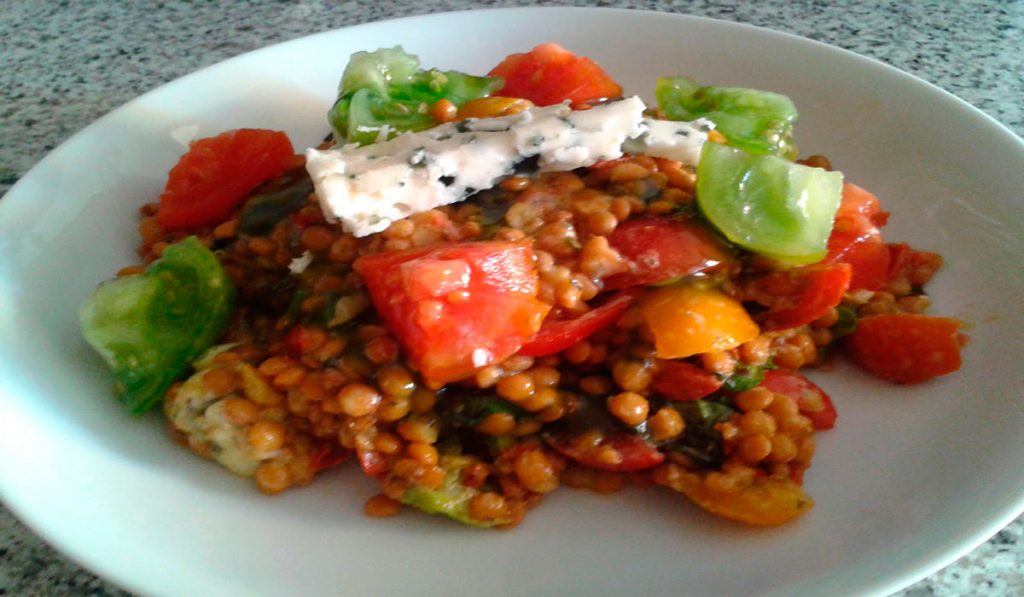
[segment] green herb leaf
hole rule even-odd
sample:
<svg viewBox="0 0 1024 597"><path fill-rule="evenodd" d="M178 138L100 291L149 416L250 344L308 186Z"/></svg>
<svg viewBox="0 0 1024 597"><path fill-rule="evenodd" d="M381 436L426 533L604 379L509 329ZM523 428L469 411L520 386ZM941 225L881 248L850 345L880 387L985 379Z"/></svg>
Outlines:
<svg viewBox="0 0 1024 597"><path fill-rule="evenodd" d="M455 71L419 70L419 59L397 47L353 54L343 75L339 90L339 98L328 114L328 119L337 138L361 144L370 144L401 131L420 131L437 125L429 110L438 100L447 99L458 107L470 100L488 95L501 87L503 82L499 78L474 76Z"/></svg>
<svg viewBox="0 0 1024 597"><path fill-rule="evenodd" d="M731 393L737 393L751 389L760 385L764 378L766 370L773 367L747 364L738 364L732 375L724 376L719 376L723 383L722 389Z"/></svg>
<svg viewBox="0 0 1024 597"><path fill-rule="evenodd" d="M857 326L857 316L856 312L853 308L845 306L837 306L838 320L830 328L834 338L839 338L848 335L854 332Z"/></svg>
<svg viewBox="0 0 1024 597"><path fill-rule="evenodd" d="M509 413L518 419L524 415L525 411L520 407L493 394L479 393L480 394L446 395L442 415L445 422L452 427L472 429L493 413Z"/></svg>
<svg viewBox="0 0 1024 597"><path fill-rule="evenodd" d="M668 448L682 453L691 458L699 467L713 468L720 466L724 459L721 434L714 428L716 424L726 420L734 411L731 407L721 402L710 400L698 400L696 401L674 402L670 404L681 414L685 422L685 429L683 434L668 446Z"/></svg>

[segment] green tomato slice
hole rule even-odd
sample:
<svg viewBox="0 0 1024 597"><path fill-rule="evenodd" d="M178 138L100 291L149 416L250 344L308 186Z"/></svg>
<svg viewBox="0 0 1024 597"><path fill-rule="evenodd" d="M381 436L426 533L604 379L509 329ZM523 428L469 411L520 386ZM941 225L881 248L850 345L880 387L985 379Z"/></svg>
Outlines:
<svg viewBox="0 0 1024 597"><path fill-rule="evenodd" d="M79 315L83 336L105 360L113 374L118 398L135 414L141 414L160 402L169 386L187 371L190 364L215 342L227 326L233 307L235 290L217 258L193 236L166 248L161 259L154 262L141 274L127 276L102 283L81 307Z"/></svg>
<svg viewBox="0 0 1024 597"><path fill-rule="evenodd" d="M380 95L386 95L389 84L405 84L419 68L418 58L405 52L401 46L390 48L381 48L373 52L361 51L352 54L342 76L339 88L339 94L343 95L362 88L370 89Z"/></svg>
<svg viewBox="0 0 1024 597"><path fill-rule="evenodd" d="M755 156L738 149L710 142L704 144L697 172L697 202L703 214L726 238L745 249L793 264L805 264L819 261L826 255L827 245L841 197L843 178L841 173L800 165L775 156Z"/></svg>
<svg viewBox="0 0 1024 597"><path fill-rule="evenodd" d="M429 109L441 99L447 99L458 107L470 100L486 96L498 90L504 84L500 78L475 76L456 71L422 70L417 57L404 52L400 46L353 54L344 72L339 88L339 98L328 113L328 120L337 138L351 143L368 144L392 137L398 132L423 130L437 125Z"/></svg>
<svg viewBox="0 0 1024 597"><path fill-rule="evenodd" d="M791 159L795 158L797 153L792 137L792 128L798 114L794 105L788 97L773 92L743 88L700 86L695 80L685 77L672 77L658 79L655 92L659 106L671 120L693 120L704 116L715 123L717 128L728 139L729 144L754 154L772 154Z"/></svg>

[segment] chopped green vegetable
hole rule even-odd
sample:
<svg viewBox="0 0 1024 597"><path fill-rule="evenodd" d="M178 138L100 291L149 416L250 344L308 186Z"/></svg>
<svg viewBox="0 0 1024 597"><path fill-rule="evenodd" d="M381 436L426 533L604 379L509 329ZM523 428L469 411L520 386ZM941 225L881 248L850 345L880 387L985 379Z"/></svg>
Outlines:
<svg viewBox="0 0 1024 597"><path fill-rule="evenodd" d="M235 290L217 258L193 236L166 248L163 257L148 266L144 273L122 277L101 284L81 307L79 316L83 335L105 360L113 373L118 397L134 414L141 414L160 402L169 386L187 371L191 362L211 347L227 326L233 307Z"/></svg>
<svg viewBox="0 0 1024 597"><path fill-rule="evenodd" d="M793 264L805 264L819 261L827 254L827 244L842 194L843 178L841 173L801 165L773 156L757 156L715 143L705 143L697 170L697 202L704 216L729 240L751 251Z"/></svg>
<svg viewBox="0 0 1024 597"><path fill-rule="evenodd" d="M443 411L443 416L446 423L456 428L474 428L490 415L496 413L506 413L518 418L525 414L522 408L493 394L485 393L475 394L451 395L445 397L445 407Z"/></svg>
<svg viewBox="0 0 1024 597"><path fill-rule="evenodd" d="M440 465L447 471L440 488L430 489L419 486L412 486L406 490L401 499L402 503L415 507L430 514L440 514L471 526L484 528L511 523L510 519L500 519L485 521L473 519L469 513L469 505L473 498L481 493L478 489L467 487L460 482L461 471L471 460L463 456L447 455L441 457Z"/></svg>
<svg viewBox="0 0 1024 597"><path fill-rule="evenodd" d="M343 74L339 90L339 98L329 113L328 118L336 136L340 139L361 144L375 143L381 135L386 138L399 131L419 131L436 125L430 109L438 100L447 99L458 107L470 100L488 95L503 86L500 78L474 76L455 71L419 70L419 61L416 56L405 53L400 46L368 52L358 52L353 55Z"/></svg>
<svg viewBox="0 0 1024 597"><path fill-rule="evenodd" d="M248 235L259 236L268 234L277 223L306 204L307 199L313 191L312 180L303 168L286 174L274 181L263 190L258 191L246 201L239 217L239 231Z"/></svg>
<svg viewBox="0 0 1024 597"><path fill-rule="evenodd" d="M723 463L724 457L721 434L714 428L716 424L725 420L734 412L732 408L720 402L709 400L674 402L670 404L681 414L685 422L684 433L667 448L683 453L691 458L697 466L715 468Z"/></svg>
<svg viewBox="0 0 1024 597"><path fill-rule="evenodd" d="M789 97L776 93L752 89L710 86L702 87L692 79L685 77L659 78L656 87L656 96L660 109L672 120L692 120L703 117L713 121L718 129L728 140L729 144L754 154L773 154L791 160L796 158L797 151L792 139L792 127L799 114Z"/></svg>
<svg viewBox="0 0 1024 597"><path fill-rule="evenodd" d="M773 367L747 364L739 364L731 375L722 377L723 384L722 389L728 392L737 393L751 389L760 385L764 378L766 370Z"/></svg>
<svg viewBox="0 0 1024 597"><path fill-rule="evenodd" d="M846 336L854 332L857 326L857 315L855 309L845 306L840 306L836 308L837 310L838 318L836 322L831 326L830 330L835 338Z"/></svg>

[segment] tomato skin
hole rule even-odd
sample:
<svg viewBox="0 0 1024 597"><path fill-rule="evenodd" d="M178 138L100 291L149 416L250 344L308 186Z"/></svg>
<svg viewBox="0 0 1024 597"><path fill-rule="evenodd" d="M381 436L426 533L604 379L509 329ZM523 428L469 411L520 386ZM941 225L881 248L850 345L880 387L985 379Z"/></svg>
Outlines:
<svg viewBox="0 0 1024 597"><path fill-rule="evenodd" d="M614 323L636 299L637 293L628 290L620 292L603 304L572 320L554 320L546 319L535 337L523 345L518 354L526 356L539 357L554 354L572 346Z"/></svg>
<svg viewBox="0 0 1024 597"><path fill-rule="evenodd" d="M327 444L320 444L314 448L310 454L310 468L315 473L340 465L343 462L349 457L349 453L338 447Z"/></svg>
<svg viewBox="0 0 1024 597"><path fill-rule="evenodd" d="M165 229L189 229L218 224L226 220L234 209L242 203L248 193L261 183L281 175L293 162L294 151L286 133L262 129L238 129L195 141L170 171L165 189L160 197L157 221Z"/></svg>
<svg viewBox="0 0 1024 597"><path fill-rule="evenodd" d="M834 264L803 267L781 272L773 272L755 280L753 284L757 293L774 297L770 305L770 310L761 316L760 320L763 330L774 331L793 328L810 323L823 316L831 309L839 304L850 285L853 268L845 262Z"/></svg>
<svg viewBox="0 0 1024 597"><path fill-rule="evenodd" d="M592 445L583 448L574 440L576 436L569 434L546 434L545 439L550 447L568 458L591 468L616 472L633 472L651 468L663 462L666 457L654 445L638 435L624 431L614 431L605 434L596 446ZM619 463L609 463L600 457L601 452L609 446L618 453L620 459Z"/></svg>
<svg viewBox="0 0 1024 597"><path fill-rule="evenodd" d="M826 430L834 427L837 416L837 411L829 395L817 385L798 372L785 369L774 369L766 372L761 386L775 393L782 394L792 399L797 403L800 414L810 419L814 428L818 430Z"/></svg>
<svg viewBox="0 0 1024 597"><path fill-rule="evenodd" d="M651 386L653 391L671 401L690 401L699 400L712 394L722 387L724 381L700 367L684 361L667 361L662 363L653 380Z"/></svg>
<svg viewBox="0 0 1024 597"><path fill-rule="evenodd" d="M500 77L504 80L504 86L493 95L524 98L540 106L553 105L569 99L575 108L596 100L621 97L622 89L604 70L591 59L578 56L554 43L546 43L536 47L528 53L511 54L489 72L487 76Z"/></svg>
<svg viewBox="0 0 1024 597"><path fill-rule="evenodd" d="M479 368L499 361L516 353L524 343L535 335L550 307L536 298L538 279L529 242L506 242L484 241L441 245L403 251L384 252L359 258L354 264L355 270L364 277L373 305L427 382L438 386L467 376Z"/></svg>
<svg viewBox="0 0 1024 597"><path fill-rule="evenodd" d="M882 210L878 198L861 187L845 182L841 201L828 243L828 253L824 261L828 263L849 263L853 269L849 290L878 290L888 281L890 267L890 252L884 241L880 228L887 222L889 214Z"/></svg>
<svg viewBox="0 0 1024 597"><path fill-rule="evenodd" d="M845 339L846 352L857 365L875 376L897 384L913 384L925 382L936 377L957 371L961 365L961 350L963 338L959 332L961 323L955 319L907 313L869 316L859 320L856 329Z"/></svg>
<svg viewBox="0 0 1024 597"><path fill-rule="evenodd" d="M732 263L733 257L723 243L705 227L695 222L661 217L628 220L620 224L608 237L609 245L630 261L630 271L610 276L604 279L606 289L615 289L661 282L674 278L722 268Z"/></svg>

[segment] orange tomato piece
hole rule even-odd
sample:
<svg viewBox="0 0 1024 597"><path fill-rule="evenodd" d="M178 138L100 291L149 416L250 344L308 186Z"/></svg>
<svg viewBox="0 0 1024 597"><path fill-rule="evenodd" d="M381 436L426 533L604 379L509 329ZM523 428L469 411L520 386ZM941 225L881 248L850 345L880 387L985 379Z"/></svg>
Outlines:
<svg viewBox="0 0 1024 597"><path fill-rule="evenodd" d="M714 489L705 482L707 475L682 471L678 466L669 464L656 469L652 475L656 483L666 486L684 495L699 507L720 517L754 526L778 526L786 523L809 511L815 505L813 500L798 483L790 479L776 479L765 476L756 477L750 486L728 490Z"/></svg>
<svg viewBox="0 0 1024 597"><path fill-rule="evenodd" d="M758 336L759 328L739 302L718 290L691 285L659 288L645 298L642 308L644 318L654 336L657 357L667 359L682 358L705 352L730 350Z"/></svg>

